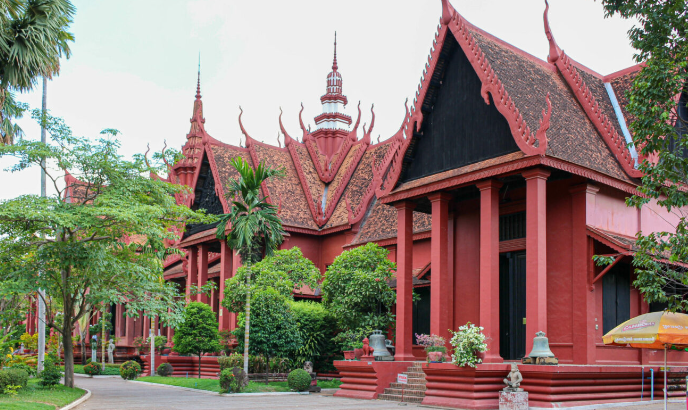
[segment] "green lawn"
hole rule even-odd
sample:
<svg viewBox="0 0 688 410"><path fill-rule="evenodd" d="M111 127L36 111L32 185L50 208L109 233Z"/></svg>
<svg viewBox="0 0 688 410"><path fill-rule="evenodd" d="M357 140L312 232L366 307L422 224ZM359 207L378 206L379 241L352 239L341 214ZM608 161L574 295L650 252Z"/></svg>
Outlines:
<svg viewBox="0 0 688 410"><path fill-rule="evenodd" d="M220 393L219 381L215 379L197 378L169 377L153 376L147 376L136 379L139 381L192 388L216 392ZM248 386L241 393L276 392L286 392L290 391L287 382L271 382L267 385L263 382L250 381ZM342 383L338 380L330 381L318 381L318 385L322 388L337 388Z"/></svg>
<svg viewBox="0 0 688 410"><path fill-rule="evenodd" d="M58 385L51 388L43 388L38 383L39 379L30 379L26 388L20 390L16 396L10 397L4 395L0 395L0 407L4 410L53 410L64 406L80 398L86 392L78 388L69 388L62 385Z"/></svg>

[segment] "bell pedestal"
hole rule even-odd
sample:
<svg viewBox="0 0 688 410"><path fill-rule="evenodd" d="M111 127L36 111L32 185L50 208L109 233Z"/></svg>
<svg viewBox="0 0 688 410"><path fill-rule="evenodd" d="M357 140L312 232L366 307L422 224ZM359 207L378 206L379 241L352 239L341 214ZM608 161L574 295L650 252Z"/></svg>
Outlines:
<svg viewBox="0 0 688 410"><path fill-rule="evenodd" d="M529 410L528 397L528 392L522 391L511 392L505 391L500 391L499 398L499 410Z"/></svg>

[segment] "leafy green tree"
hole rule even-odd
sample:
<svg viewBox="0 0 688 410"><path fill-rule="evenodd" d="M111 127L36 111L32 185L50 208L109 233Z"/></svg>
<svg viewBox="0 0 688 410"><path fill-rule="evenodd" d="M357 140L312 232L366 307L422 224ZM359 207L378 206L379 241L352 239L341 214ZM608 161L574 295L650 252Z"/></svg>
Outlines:
<svg viewBox="0 0 688 410"><path fill-rule="evenodd" d="M628 33L632 45L637 51L634 57L637 62L644 63L627 95L629 102L627 108L632 119L630 126L633 136L633 144L643 157L651 159L640 162L639 168L644 174L639 194L626 200L628 205L639 207L653 201L679 217L674 231L647 234L639 233L636 244L638 248L633 261L638 275L635 284L648 302L667 302L671 310L688 310L688 299L683 298L688 290L688 277L684 266L688 261L688 231L685 208L688 203L688 191L684 188L688 182L688 100L688 88L686 84L688 77L688 11L685 0L602 0L607 16L620 15L625 18L635 18L638 22ZM598 258L603 263L610 263L610 258Z"/></svg>
<svg viewBox="0 0 688 410"><path fill-rule="evenodd" d="M22 108L15 101L12 92L17 91L22 92L32 90L40 77L50 78L59 73L61 56L69 57L71 52L68 44L74 40L73 35L67 31L75 13L75 8L69 0L0 0L0 144L11 144L13 140L22 131L10 120L21 116Z"/></svg>
<svg viewBox="0 0 688 410"><path fill-rule="evenodd" d="M266 359L267 366L266 385L268 380L270 357L291 357L301 348L303 343L300 330L292 313L288 302L289 298L271 287L260 290L253 294L253 306L252 313L250 354L263 355ZM246 320L244 314L239 314L239 322ZM239 340L240 349L243 343Z"/></svg>
<svg viewBox="0 0 688 410"><path fill-rule="evenodd" d="M391 308L395 300L395 292L389 287L388 282L393 276L392 272L396 270L396 264L387 259L388 251L374 243L367 244L341 253L328 268L322 286L322 297L323 303L327 309L331 310L343 330L355 330L366 327L385 330L392 323L393 319Z"/></svg>
<svg viewBox="0 0 688 410"><path fill-rule="evenodd" d="M49 307L52 300L59 300L64 318L58 328L53 317L47 324L62 335L65 358L65 385L73 388L73 350L71 337L75 324L92 306L127 303L127 315L135 316L138 310L159 315L163 323L175 325L179 320L183 302L177 299L177 288L163 279L162 262L169 253L176 251L163 245L166 239L175 240L173 228L183 229L187 223L209 223L212 219L175 202L174 195L189 189L149 177L152 170L140 155L128 161L117 153L119 146L115 130L107 130L99 139L76 138L61 120L49 117L42 120L52 139L47 143L21 139L14 145L0 145L0 157L12 157L17 161L8 171L18 171L34 166L43 167L53 191L49 196L26 195L0 202L0 280L10 285L14 291L28 293L43 289L52 297L45 301ZM34 118L42 119L41 111L34 111ZM65 170L72 172L65 177Z"/></svg>
<svg viewBox="0 0 688 410"><path fill-rule="evenodd" d="M297 247L289 249L276 251L272 256L267 257L251 266L249 273L249 268L245 266L240 267L235 275L226 281L225 294L222 304L231 312L239 313L245 309L247 291L253 294L257 291L272 288L282 295L291 299L293 293L298 294L305 286L313 290L317 287L321 274L313 262L303 256L302 251ZM250 274L251 278L249 283L246 277Z"/></svg>
<svg viewBox="0 0 688 410"><path fill-rule="evenodd" d="M303 341L302 346L295 353L294 358L295 366L301 367L305 361L311 361L317 371L334 371L333 362L336 353L340 350L332 339L338 330L335 318L331 312L326 309L322 303L310 301L291 301L289 304Z"/></svg>
<svg viewBox="0 0 688 410"><path fill-rule="evenodd" d="M180 354L191 354L198 355L198 378L201 378L201 358L203 353L216 352L220 350L218 339L218 323L210 306L200 302L190 302L184 311L182 323L176 327L173 339L174 343L173 349Z"/></svg>
<svg viewBox="0 0 688 410"><path fill-rule="evenodd" d="M260 191L262 183L273 177L281 177L284 173L282 169L274 169L261 163L254 169L240 157L236 157L230 162L239 174L239 179L231 179L228 184L228 196L232 202L231 213L221 216L218 225L216 235L218 239L225 240L230 248L238 252L243 264L246 268L246 289L244 347L244 372L248 375L250 318L250 300L251 266L256 262L262 259L262 255L271 256L282 242L285 232L275 206L269 203L267 197L262 196ZM226 234L227 227L232 229Z"/></svg>

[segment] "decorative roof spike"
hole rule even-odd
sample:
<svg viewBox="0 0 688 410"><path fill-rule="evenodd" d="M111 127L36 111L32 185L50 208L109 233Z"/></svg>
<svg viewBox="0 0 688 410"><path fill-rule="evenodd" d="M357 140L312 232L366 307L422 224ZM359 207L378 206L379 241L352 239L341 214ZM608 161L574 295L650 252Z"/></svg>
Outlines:
<svg viewBox="0 0 688 410"><path fill-rule="evenodd" d="M197 89L196 96L195 96L197 100L200 100L201 96L200 85L200 52L199 52L198 71Z"/></svg>
<svg viewBox="0 0 688 410"><path fill-rule="evenodd" d="M332 67L333 71L337 71L338 67L337 62L336 45L337 45L336 40L336 32L335 30L334 41L334 54L333 63Z"/></svg>
<svg viewBox="0 0 688 410"><path fill-rule="evenodd" d="M449 5L449 0L442 0L442 13L441 22L443 25L447 25L452 19L454 12L454 10L450 3Z"/></svg>
<svg viewBox="0 0 688 410"><path fill-rule="evenodd" d="M551 31L548 19L548 15L549 5L547 0L545 0L546 7L543 16L545 33L549 43L549 49L548 62L555 63L559 58L561 54L561 50L557 44L555 40Z"/></svg>

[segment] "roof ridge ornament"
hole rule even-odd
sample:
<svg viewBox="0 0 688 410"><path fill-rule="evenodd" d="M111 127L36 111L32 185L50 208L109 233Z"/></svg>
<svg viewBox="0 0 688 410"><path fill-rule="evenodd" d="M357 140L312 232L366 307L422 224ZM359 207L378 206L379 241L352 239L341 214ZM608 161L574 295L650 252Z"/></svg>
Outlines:
<svg viewBox="0 0 688 410"><path fill-rule="evenodd" d="M337 59L336 44L337 46L336 37L336 32L335 30L334 37L334 54L333 63L332 67L333 71L337 71L338 67L337 63Z"/></svg>
<svg viewBox="0 0 688 410"><path fill-rule="evenodd" d="M549 63L555 63L559 58L562 52L562 51L556 42L550 28L548 16L549 5L547 0L545 0L546 7L543 16L545 33L549 43L549 53L547 59Z"/></svg>
<svg viewBox="0 0 688 410"><path fill-rule="evenodd" d="M450 5L449 0L442 0L442 11L441 24L444 25L448 25L450 21L451 21L455 11L451 4Z"/></svg>

